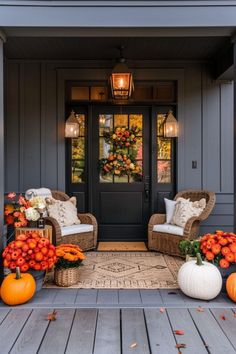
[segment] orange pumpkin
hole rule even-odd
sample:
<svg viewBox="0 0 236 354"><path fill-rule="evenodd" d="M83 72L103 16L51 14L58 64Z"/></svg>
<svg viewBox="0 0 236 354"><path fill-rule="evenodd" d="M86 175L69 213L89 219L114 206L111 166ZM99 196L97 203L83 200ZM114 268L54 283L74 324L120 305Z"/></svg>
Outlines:
<svg viewBox="0 0 236 354"><path fill-rule="evenodd" d="M236 302L236 273L231 273L229 277L227 279L226 283L226 287L227 293L229 297L232 301Z"/></svg>
<svg viewBox="0 0 236 354"><path fill-rule="evenodd" d="M2 283L1 288L1 297L4 303L8 305L17 305L22 304L30 300L33 296L36 290L36 284L34 279L32 275L28 273L20 274L20 269L18 266L16 269L16 273L12 273L6 276Z"/></svg>

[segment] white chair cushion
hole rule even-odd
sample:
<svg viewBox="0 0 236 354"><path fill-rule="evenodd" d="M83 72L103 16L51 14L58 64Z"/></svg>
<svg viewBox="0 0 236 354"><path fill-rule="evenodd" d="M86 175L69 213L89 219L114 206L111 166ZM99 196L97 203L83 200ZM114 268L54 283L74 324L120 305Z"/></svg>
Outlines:
<svg viewBox="0 0 236 354"><path fill-rule="evenodd" d="M87 224L78 224L80 225L76 225L61 227L61 232L62 236L70 235L80 233L88 232L92 232L93 230L93 225Z"/></svg>
<svg viewBox="0 0 236 354"><path fill-rule="evenodd" d="M181 236L183 236L184 229L181 227L175 225L167 224L158 224L153 226L153 231L167 233L176 235Z"/></svg>

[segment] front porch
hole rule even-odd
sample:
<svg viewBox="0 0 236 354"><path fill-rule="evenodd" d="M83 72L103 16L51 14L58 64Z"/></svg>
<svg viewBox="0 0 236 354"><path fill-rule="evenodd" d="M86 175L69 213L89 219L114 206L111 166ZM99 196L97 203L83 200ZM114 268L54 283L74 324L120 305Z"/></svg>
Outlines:
<svg viewBox="0 0 236 354"><path fill-rule="evenodd" d="M216 205L207 221L201 225L200 234L220 229L231 232L235 229L235 148L236 140L235 117L235 49L236 13L235 1L209 2L203 6L202 1L157 2L137 2L92 3L70 2L69 6L64 2L31 2L9 0L12 6L0 0L0 241L0 252L3 248L4 218L4 195L11 191L23 193L30 188L48 187L76 196L79 212L89 212L95 215L99 224L99 241L140 240L147 241L147 224L151 214L164 212L163 198L173 198L178 191L189 189L210 190L216 194ZM29 302L16 308L9 307L0 302L0 353L90 354L163 353L236 353L235 326L235 305L224 292L210 302L191 299L177 289L47 289L43 288ZM109 118L113 125L117 116L127 116L127 127L133 115L142 116L143 160L143 178L139 185L128 178L121 183L114 178L108 183L101 180L98 169L101 114ZM117 57L116 46L126 44L127 63L133 71L137 94L131 101L116 103L109 96L92 99L91 89L102 87L109 91L107 81ZM173 110L178 120L179 136L172 144L172 152L167 159L170 167L166 183L157 178L162 170L158 170L158 139L157 126L158 116L166 114L169 109ZM71 142L65 140L65 121L72 108L84 118L86 128L80 138L85 140L84 158L78 158L83 173L73 175L72 168ZM163 82L173 88L173 95L164 95L164 101L155 93ZM87 88L90 97L73 99L71 88ZM47 317L55 309L56 321Z"/></svg>

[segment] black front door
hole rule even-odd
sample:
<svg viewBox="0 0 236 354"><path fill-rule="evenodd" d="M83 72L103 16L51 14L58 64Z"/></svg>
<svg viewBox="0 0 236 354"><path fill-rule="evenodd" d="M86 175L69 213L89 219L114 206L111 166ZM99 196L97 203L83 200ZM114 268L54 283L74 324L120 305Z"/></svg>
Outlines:
<svg viewBox="0 0 236 354"><path fill-rule="evenodd" d="M124 240L128 241L147 240L147 227L150 216L157 212L161 213L165 212L164 203L164 197L173 198L175 191L175 140L163 137L163 123L169 109L175 110L170 106L152 106L86 105L82 106L73 104L68 109L68 114L73 108L79 123L79 138L67 140L67 193L77 197L77 205L79 212L90 212L96 216L99 226L98 240Z"/></svg>
<svg viewBox="0 0 236 354"><path fill-rule="evenodd" d="M146 239L148 219L150 215L150 109L147 107L96 106L92 108L93 134L93 193L93 211L99 223L99 240L123 240L130 241Z"/></svg>

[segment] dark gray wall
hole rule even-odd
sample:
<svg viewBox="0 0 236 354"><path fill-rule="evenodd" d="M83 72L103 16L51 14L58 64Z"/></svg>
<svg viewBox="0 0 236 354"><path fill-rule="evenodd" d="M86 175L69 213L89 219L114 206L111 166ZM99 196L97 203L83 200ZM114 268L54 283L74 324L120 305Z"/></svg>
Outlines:
<svg viewBox="0 0 236 354"><path fill-rule="evenodd" d="M13 61L8 61L6 70L7 76L7 84L6 146L5 191L25 191L27 188L45 186L52 188L64 189L65 164L63 128L64 116L64 79L103 79L110 69L76 69L77 64L65 62L57 63ZM205 223L201 232L211 231L217 228L232 230L233 225L233 83L213 82L208 73L208 68L202 64L174 64L169 68L139 69L135 69L135 79L177 79L179 84L178 97L178 116L180 124L180 135L178 141L178 190L189 188L205 188L217 192L217 203L212 215ZM197 169L192 169L192 163L195 159L198 165Z"/></svg>

